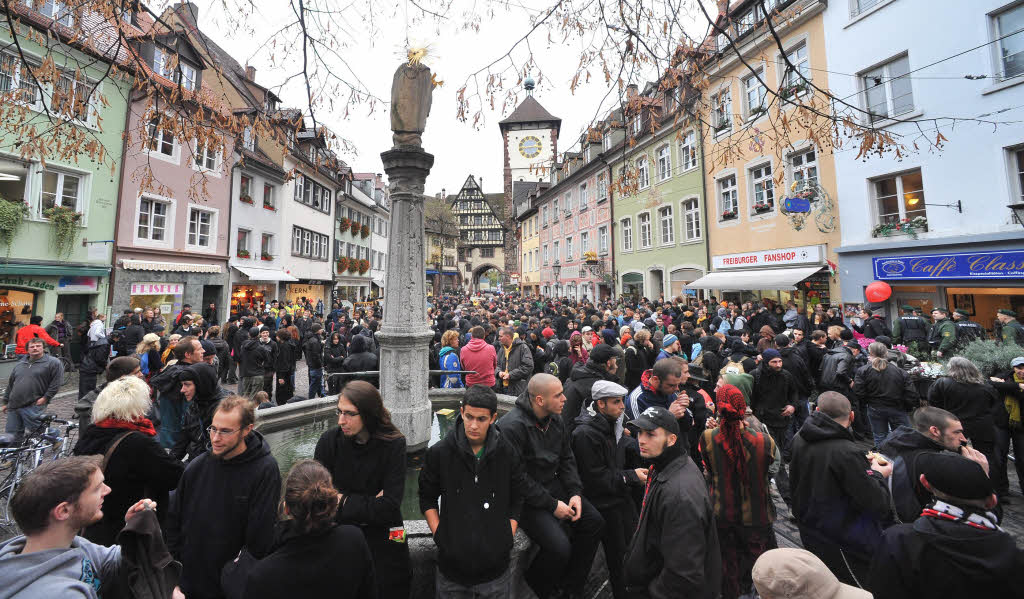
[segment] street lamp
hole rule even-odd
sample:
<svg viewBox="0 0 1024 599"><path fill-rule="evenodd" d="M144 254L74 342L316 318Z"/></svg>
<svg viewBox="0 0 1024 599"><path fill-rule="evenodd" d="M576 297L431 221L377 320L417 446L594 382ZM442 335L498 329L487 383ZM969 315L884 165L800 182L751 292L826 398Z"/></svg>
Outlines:
<svg viewBox="0 0 1024 599"><path fill-rule="evenodd" d="M1008 205L1008 208L1010 208L1014 215L1018 223L1024 226L1024 202Z"/></svg>
<svg viewBox="0 0 1024 599"><path fill-rule="evenodd" d="M555 296L557 297L559 294L561 267L558 261L555 261L552 267L552 271L555 279Z"/></svg>

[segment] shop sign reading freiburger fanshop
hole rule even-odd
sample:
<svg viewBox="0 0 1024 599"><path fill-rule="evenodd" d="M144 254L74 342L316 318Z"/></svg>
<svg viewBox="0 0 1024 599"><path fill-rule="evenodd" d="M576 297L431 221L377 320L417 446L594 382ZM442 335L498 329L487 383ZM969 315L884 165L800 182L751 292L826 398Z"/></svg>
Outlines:
<svg viewBox="0 0 1024 599"><path fill-rule="evenodd" d="M745 269L763 267L781 267L823 263L821 246L816 245L776 249L734 254L712 256L712 265L714 270L735 269Z"/></svg>

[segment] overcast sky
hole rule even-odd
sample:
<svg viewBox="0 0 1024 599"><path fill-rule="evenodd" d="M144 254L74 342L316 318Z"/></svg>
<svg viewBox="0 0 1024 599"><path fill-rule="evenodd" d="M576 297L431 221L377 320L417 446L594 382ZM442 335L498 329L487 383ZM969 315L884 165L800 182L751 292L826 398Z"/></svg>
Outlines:
<svg viewBox="0 0 1024 599"><path fill-rule="evenodd" d="M530 28L529 16L536 11L523 7L481 18L478 32L463 28L467 18L457 7L477 6L469 0L453 0L452 17L441 23L413 23L408 33L412 42L429 42L434 56L426 61L445 86L435 89L423 145L436 158L425 188L430 195L444 188L450 193L456 192L469 174L484 178L484 192L502 192L503 159L499 122L515 107L485 109L481 126L475 129L470 122L458 122L456 92L468 75L503 55ZM580 42L548 46L545 33L533 41L534 54L546 77L534 94L540 103L552 114L562 119L559 149L565 152L598 112L602 116L618 102L617 89L610 92L598 73L573 95L568 89L580 56ZM299 70L295 65L272 69L269 47L258 44L294 16L284 0L255 0L257 14L245 20L252 32L225 23L220 0L192 0L199 6L201 28L244 65L248 61L257 68L257 81L264 85L276 85ZM393 73L400 63L407 33L404 13L400 4L395 15L378 24L379 35L354 34L350 47L340 53L370 91L380 98L389 99ZM353 108L346 119L342 106L332 111L318 110L318 118L353 143L358 154L342 156L358 172L383 172L379 154L391 147L390 122L386 106L380 105L369 115L367 106ZM282 90L283 105L305 107L305 91L296 78ZM522 0L525 5L542 6L551 4L540 0Z"/></svg>

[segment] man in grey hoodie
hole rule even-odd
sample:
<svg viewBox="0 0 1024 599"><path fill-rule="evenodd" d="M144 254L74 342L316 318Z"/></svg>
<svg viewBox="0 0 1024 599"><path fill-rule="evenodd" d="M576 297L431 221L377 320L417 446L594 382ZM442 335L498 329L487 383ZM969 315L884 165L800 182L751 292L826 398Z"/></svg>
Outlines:
<svg viewBox="0 0 1024 599"><path fill-rule="evenodd" d="M115 582L122 563L120 546L99 546L77 535L78 531L102 518L103 499L111 490L104 483L101 468L102 456L74 456L55 461L49 461L34 470L25 478L11 502L11 511L18 525L25 534L15 537L0 545L0 599L12 599L16 597L76 597L96 599ZM155 508L155 503L144 498L131 507L125 515L126 522L143 510Z"/></svg>
<svg viewBox="0 0 1024 599"><path fill-rule="evenodd" d="M43 339L33 338L26 343L27 354L13 369L5 392L2 399L2 411L7 413L6 432L15 434L18 439L22 437L26 428L31 429L37 426L47 404L57 393L63 380L64 370L60 360L45 353Z"/></svg>

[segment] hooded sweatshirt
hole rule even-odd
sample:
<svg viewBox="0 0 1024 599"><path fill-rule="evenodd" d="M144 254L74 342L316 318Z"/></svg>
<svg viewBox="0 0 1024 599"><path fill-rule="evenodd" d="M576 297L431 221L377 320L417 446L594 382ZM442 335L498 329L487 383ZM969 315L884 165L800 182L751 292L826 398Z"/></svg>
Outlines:
<svg viewBox="0 0 1024 599"><path fill-rule="evenodd" d="M495 384L495 378L494 374L497 362L497 358L494 346L490 345L483 339L472 338L460 351L460 357L463 369L477 372L465 375L465 383L467 387L478 383L492 388Z"/></svg>
<svg viewBox="0 0 1024 599"><path fill-rule="evenodd" d="M206 428L212 424L213 413L220 400L227 396L228 392L219 386L217 372L212 366L203 362L190 365L179 374L179 381L192 381L197 389L192 401L187 404L182 426L182 433L171 450L171 454L175 459L182 460L187 454L190 461L209 448L210 438Z"/></svg>
<svg viewBox="0 0 1024 599"><path fill-rule="evenodd" d="M69 548L45 550L21 555L27 539L21 534L0 545L0 599L57 597L64 598L98 598L104 582L111 583L116 577L121 564L121 551L119 546L108 547L97 545L77 535Z"/></svg>
<svg viewBox="0 0 1024 599"><path fill-rule="evenodd" d="M267 443L259 432L254 431L245 440L246 448L243 453L229 460L219 460L206 451L188 465L170 502L170 508L165 528L165 537L169 550L182 564L183 570L179 585L189 599L222 598L220 579L222 566L237 556L243 545L257 560L268 554L272 547L281 482L280 471Z"/></svg>

